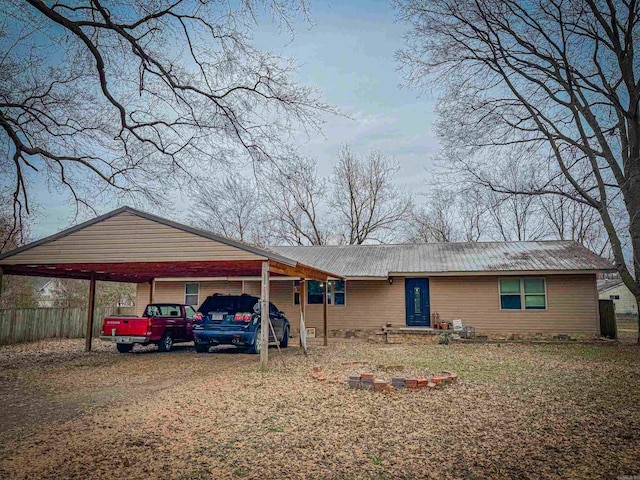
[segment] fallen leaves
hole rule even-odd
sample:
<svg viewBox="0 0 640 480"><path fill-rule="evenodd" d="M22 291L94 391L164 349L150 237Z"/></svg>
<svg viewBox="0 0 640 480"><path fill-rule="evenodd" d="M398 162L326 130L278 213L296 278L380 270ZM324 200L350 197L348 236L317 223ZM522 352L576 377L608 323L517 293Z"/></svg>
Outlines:
<svg viewBox="0 0 640 480"><path fill-rule="evenodd" d="M463 345L389 346L356 341L331 341L329 348L310 348L310 357L299 355L293 347L280 354L271 349L270 371L258 372L257 357L222 348L206 356L185 348L169 354L144 353L122 356L107 348L83 355L81 340L36 343L24 348L0 348L0 371L3 377L0 399L4 407L10 399L21 413L35 409L40 418L23 415L17 423L0 416L0 478L285 478L558 478L608 478L639 473L637 459L640 452L640 388L640 358L637 347L620 345ZM365 373L388 382L397 377L425 379L425 372L456 372L460 378L454 388L435 389L428 394L385 395L348 389L347 378ZM314 381L312 375L328 377Z"/></svg>

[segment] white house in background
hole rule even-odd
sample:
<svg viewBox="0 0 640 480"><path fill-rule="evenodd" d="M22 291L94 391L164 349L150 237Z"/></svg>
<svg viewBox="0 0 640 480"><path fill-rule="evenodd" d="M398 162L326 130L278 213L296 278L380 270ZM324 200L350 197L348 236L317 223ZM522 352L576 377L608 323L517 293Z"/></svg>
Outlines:
<svg viewBox="0 0 640 480"><path fill-rule="evenodd" d="M54 301L55 297L56 283L60 280L55 278L40 277L36 277L35 289L37 305L41 308L50 308L55 305Z"/></svg>
<svg viewBox="0 0 640 480"><path fill-rule="evenodd" d="M629 289L625 285L621 279L598 280L598 290L600 299L613 300L616 313L626 315L638 315L638 308L635 298Z"/></svg>

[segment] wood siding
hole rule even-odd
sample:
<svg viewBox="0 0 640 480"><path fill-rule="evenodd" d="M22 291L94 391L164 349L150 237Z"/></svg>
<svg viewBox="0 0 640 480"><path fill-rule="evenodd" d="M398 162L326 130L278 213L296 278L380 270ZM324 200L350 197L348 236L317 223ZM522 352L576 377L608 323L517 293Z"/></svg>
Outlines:
<svg viewBox="0 0 640 480"><path fill-rule="evenodd" d="M498 282L499 277L434 277L430 278L431 312L438 312L441 321L450 321L459 317L465 326L474 326L477 333L513 333L532 334L537 333L598 334L599 328L597 298L595 292L596 275L545 275L547 292L547 309L543 311L537 310L522 311L500 310Z"/></svg>
<svg viewBox="0 0 640 480"><path fill-rule="evenodd" d="M441 322L461 318L465 326L474 326L478 333L537 333L598 334L597 297L595 287L596 275L553 275L545 277L547 284L547 311L500 311L498 276L430 277L430 296L431 312L438 312ZM347 280L346 285L346 306L328 305L328 330L376 330L388 323L398 326L406 325L404 279L396 276L392 285L385 280ZM270 299L279 308L284 311L292 326L292 330L297 332L299 323L299 305L293 305L293 281L272 281L270 287ZM156 291L154 301L184 301L184 282L156 282ZM242 293L242 282L223 282L201 282L201 303L207 295L217 292L236 294ZM322 335L322 305L306 305L305 317L307 326L316 328L318 336ZM136 313L141 314L148 300L148 284L139 284ZM244 281L244 292L259 296L260 283L256 281Z"/></svg>
<svg viewBox="0 0 640 480"><path fill-rule="evenodd" d="M90 263L150 262L181 261L246 260L258 260L264 257L209 239L127 213L122 213L90 226L69 235L17 254L0 263L21 264Z"/></svg>

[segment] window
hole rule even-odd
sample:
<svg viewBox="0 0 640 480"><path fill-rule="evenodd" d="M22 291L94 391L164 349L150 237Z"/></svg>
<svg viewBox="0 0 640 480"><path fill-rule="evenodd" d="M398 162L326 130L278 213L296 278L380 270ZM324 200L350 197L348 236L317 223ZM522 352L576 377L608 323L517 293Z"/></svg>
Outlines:
<svg viewBox="0 0 640 480"><path fill-rule="evenodd" d="M502 310L522 310L524 306L525 310L546 310L546 290L545 279L541 278L503 278L499 280L500 296L500 306Z"/></svg>
<svg viewBox="0 0 640 480"><path fill-rule="evenodd" d="M346 286L345 281L337 280L329 281L327 291L327 304L345 305L346 299ZM307 296L307 304L323 304L324 298L324 283L318 281L306 280ZM294 283L294 305L300 305L300 281L296 280Z"/></svg>
<svg viewBox="0 0 640 480"><path fill-rule="evenodd" d="M300 303L300 281L295 279L294 284L294 305L299 305Z"/></svg>
<svg viewBox="0 0 640 480"><path fill-rule="evenodd" d="M323 304L324 300L324 283L317 281L309 280L306 282L307 292L307 302L309 305L318 304Z"/></svg>
<svg viewBox="0 0 640 480"><path fill-rule="evenodd" d="M620 296L618 295L610 295L610 300L619 300L620 298Z"/></svg>
<svg viewBox="0 0 640 480"><path fill-rule="evenodd" d="M346 295L346 285L344 280L336 280L330 282L331 289L333 293L334 305L345 305Z"/></svg>
<svg viewBox="0 0 640 480"><path fill-rule="evenodd" d="M145 317L177 317L181 315L180 310L180 306L171 304L153 304L147 306L143 315Z"/></svg>
<svg viewBox="0 0 640 480"><path fill-rule="evenodd" d="M186 318L188 318L190 319L194 317L196 313L195 309L190 306L186 306L185 309Z"/></svg>
<svg viewBox="0 0 640 480"><path fill-rule="evenodd" d="M421 308L422 304L421 297L421 288L419 287L414 287L414 312L417 316L421 314Z"/></svg>
<svg viewBox="0 0 640 480"><path fill-rule="evenodd" d="M185 304L189 305L193 305L197 306L199 298L199 283L185 283Z"/></svg>

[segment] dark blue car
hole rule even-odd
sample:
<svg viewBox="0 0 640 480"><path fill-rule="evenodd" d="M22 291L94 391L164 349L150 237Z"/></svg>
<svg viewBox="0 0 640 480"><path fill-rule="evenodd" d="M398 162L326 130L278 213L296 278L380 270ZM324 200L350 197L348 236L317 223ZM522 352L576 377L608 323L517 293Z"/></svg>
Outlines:
<svg viewBox="0 0 640 480"><path fill-rule="evenodd" d="M202 317L194 322L193 331L195 350L200 353L208 351L210 346L221 345L232 345L247 348L250 353L259 353L261 346L260 338L261 332L260 307L260 298L246 294L238 295L228 295L214 294L205 300L198 310ZM269 312L270 319L275 331L276 337L269 331L269 342L279 342L281 348L287 348L290 334L290 325L283 312L279 311L271 302Z"/></svg>

